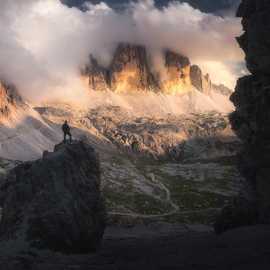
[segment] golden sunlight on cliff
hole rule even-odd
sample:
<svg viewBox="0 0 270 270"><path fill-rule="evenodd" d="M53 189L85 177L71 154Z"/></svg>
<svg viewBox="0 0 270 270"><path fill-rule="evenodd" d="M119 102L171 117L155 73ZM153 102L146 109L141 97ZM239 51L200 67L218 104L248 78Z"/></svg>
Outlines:
<svg viewBox="0 0 270 270"><path fill-rule="evenodd" d="M82 75L88 78L88 89L95 91L110 91L121 94L125 94L139 92L148 92L172 95L192 93L194 88L209 97L211 97L214 86L208 74L205 76L199 65L192 65L188 57L172 51L167 50L162 53L163 65L161 69L154 65L155 61L151 57L147 57L147 52L146 47L129 44L120 44L117 49L111 62L108 67L101 66L92 55L89 63L82 72Z"/></svg>
<svg viewBox="0 0 270 270"><path fill-rule="evenodd" d="M167 68L167 70L166 75L162 82L162 92L166 94L182 94L189 92L191 88L190 71L190 66L188 66L181 68L175 66L171 66Z"/></svg>
<svg viewBox="0 0 270 270"><path fill-rule="evenodd" d="M116 74L115 75L113 79L112 86L113 91L117 93L122 93L136 91L142 91L146 89L143 89L139 82L141 81L139 79L140 77L137 70L133 68L128 68Z"/></svg>

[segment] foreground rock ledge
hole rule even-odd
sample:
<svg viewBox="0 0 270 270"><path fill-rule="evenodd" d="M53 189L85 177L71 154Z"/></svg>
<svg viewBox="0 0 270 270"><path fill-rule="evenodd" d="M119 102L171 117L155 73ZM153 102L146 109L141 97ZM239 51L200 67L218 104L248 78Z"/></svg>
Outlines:
<svg viewBox="0 0 270 270"><path fill-rule="evenodd" d="M0 240L3 242L11 241L15 245L32 248L45 249L49 249L66 253L85 253L94 251L99 247L105 228L105 209L103 201L100 194L100 173L99 160L97 155L92 147L82 142L78 141L71 144L61 144L56 146L53 153L45 152L42 159L36 161L23 163L11 171L5 182L1 187L0 196L0 205L3 206L3 213L0 225Z"/></svg>

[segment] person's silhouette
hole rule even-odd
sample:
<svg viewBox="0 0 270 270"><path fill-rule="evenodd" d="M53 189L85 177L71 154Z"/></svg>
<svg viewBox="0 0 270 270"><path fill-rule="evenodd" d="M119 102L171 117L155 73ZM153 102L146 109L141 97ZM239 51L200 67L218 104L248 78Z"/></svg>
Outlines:
<svg viewBox="0 0 270 270"><path fill-rule="evenodd" d="M70 130L70 126L69 126L67 121L66 120L62 126L62 130L64 134L64 143L66 143L66 136L70 136L69 137L70 142L72 142L72 136Z"/></svg>

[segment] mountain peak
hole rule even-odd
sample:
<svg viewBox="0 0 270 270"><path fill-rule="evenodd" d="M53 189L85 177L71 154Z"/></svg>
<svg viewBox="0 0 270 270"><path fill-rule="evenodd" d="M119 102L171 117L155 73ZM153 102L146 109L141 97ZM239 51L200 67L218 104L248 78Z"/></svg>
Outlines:
<svg viewBox="0 0 270 270"><path fill-rule="evenodd" d="M115 52L111 63L107 69L99 65L98 61L91 56L89 65L82 74L89 79L89 88L96 91L106 90L110 90L117 93L138 92L159 92L169 94L185 93L192 91L193 87L202 92L210 96L212 84L209 75L204 76L201 70L198 66L192 66L188 57L170 50L164 50L163 56L165 65L162 75L154 70L158 70L151 58L145 46L126 43L120 43Z"/></svg>
<svg viewBox="0 0 270 270"><path fill-rule="evenodd" d="M11 114L15 109L23 104L24 104L22 99L18 93L16 87L13 85L8 84L2 81L0 81L0 119L6 118L10 117Z"/></svg>
<svg viewBox="0 0 270 270"><path fill-rule="evenodd" d="M110 68L110 77L111 89L116 92L141 91L154 91L159 88L158 84L153 75L150 69L146 48L144 46L125 43L120 43L115 52Z"/></svg>

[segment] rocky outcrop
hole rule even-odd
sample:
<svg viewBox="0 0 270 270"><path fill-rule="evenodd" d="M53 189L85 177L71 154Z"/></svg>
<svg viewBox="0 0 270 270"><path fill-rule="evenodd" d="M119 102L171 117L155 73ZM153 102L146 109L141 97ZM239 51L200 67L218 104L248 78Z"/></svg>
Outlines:
<svg viewBox="0 0 270 270"><path fill-rule="evenodd" d="M195 65L192 65L190 69L190 77L191 83L196 89L205 94L210 96L211 95L212 87L212 82L211 82L209 74L203 75L202 71L199 66Z"/></svg>
<svg viewBox="0 0 270 270"><path fill-rule="evenodd" d="M30 247L41 249L48 249L68 253L83 253L93 251L99 247L103 234L105 226L105 211L102 199L99 191L100 185L100 175L99 160L97 155L92 147L82 142L74 142L71 144L63 144L57 145L53 153L45 152L42 159L32 162L27 162L19 165L11 171L2 185L0 191L0 203L3 207L2 218L0 225L0 239L3 244L11 241L15 247L19 246L24 249Z"/></svg>
<svg viewBox="0 0 270 270"><path fill-rule="evenodd" d="M270 168L269 164L270 158L270 94L270 39L269 34L270 19L269 15L270 9L270 2L265 0L243 0L238 10L237 15L242 18L244 33L238 40L241 47L245 52L247 65L251 75L239 79L236 89L231 98L232 101L236 107L236 111L230 116L232 127L244 144L244 148L241 157L240 168L243 174L246 178L253 191L253 196L249 197L249 201L254 205L254 210L257 214L253 222L270 223L270 180L269 182ZM224 223L226 223L226 214L223 218Z"/></svg>
<svg viewBox="0 0 270 270"><path fill-rule="evenodd" d="M117 49L114 56L110 69L110 82L112 91L119 93L123 92L144 91L155 91L159 88L157 83L152 73L151 73L147 59L147 53L145 47L137 45L120 44Z"/></svg>
<svg viewBox="0 0 270 270"><path fill-rule="evenodd" d="M8 118L11 114L16 108L17 106L21 106L23 103L22 99L21 98L18 94L16 89L15 86L9 85L5 83L0 81L0 120Z"/></svg>
<svg viewBox="0 0 270 270"><path fill-rule="evenodd" d="M191 92L193 87L207 95L211 95L212 85L209 75L204 76L201 70L198 66L191 66L190 61L187 57L169 50L164 50L164 60L165 66L163 74L154 73L155 67L150 68L150 63L153 62L144 46L127 44L120 44L117 48L111 63L108 68L101 67L93 57L90 58L89 66L83 71L83 75L86 76L89 84L89 88L96 91L102 91L110 90L119 93L140 92L144 91L159 92L171 94Z"/></svg>
<svg viewBox="0 0 270 270"><path fill-rule="evenodd" d="M90 59L90 63L91 63L89 67L87 67L86 74L88 74L89 83L89 87L94 90L99 91L108 90L109 88L109 75L107 70L99 65L97 60L93 57L91 55Z"/></svg>
<svg viewBox="0 0 270 270"><path fill-rule="evenodd" d="M205 95L211 96L212 88L212 83L210 77L209 73L208 75L207 73L206 75L202 77L202 93L207 94Z"/></svg>
<svg viewBox="0 0 270 270"><path fill-rule="evenodd" d="M117 48L109 68L105 68L99 65L96 59L92 57L90 59L90 64L82 74L88 77L90 89L97 91L103 91L110 90L119 93L150 91L157 91L160 89L158 82L151 71L149 66L147 53L145 47L137 45L124 44L120 44Z"/></svg>
<svg viewBox="0 0 270 270"><path fill-rule="evenodd" d="M232 202L222 209L222 213L218 216L216 221L214 225L215 232L218 234L222 233L226 231L234 229L240 227L254 225L256 224L257 214L256 208L253 201L247 199L243 197L239 197L238 199L237 197L232 200Z"/></svg>
<svg viewBox="0 0 270 270"><path fill-rule="evenodd" d="M168 50L165 53L165 67L166 71L165 78L162 82L162 91L169 94L185 92L190 90L191 83L190 78L190 60L186 57Z"/></svg>
<svg viewBox="0 0 270 270"><path fill-rule="evenodd" d="M191 71L190 78L191 76L191 81L195 88L196 88L200 91L202 91L202 77L203 75L201 69L196 65L192 65L191 67Z"/></svg>

